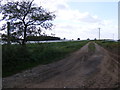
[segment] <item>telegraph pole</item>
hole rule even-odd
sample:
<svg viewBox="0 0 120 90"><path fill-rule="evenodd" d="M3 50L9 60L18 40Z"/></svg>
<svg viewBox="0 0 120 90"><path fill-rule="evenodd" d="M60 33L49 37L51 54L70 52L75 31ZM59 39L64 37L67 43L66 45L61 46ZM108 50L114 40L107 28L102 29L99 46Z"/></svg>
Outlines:
<svg viewBox="0 0 120 90"><path fill-rule="evenodd" d="M113 35L113 41L114 39L114 33Z"/></svg>
<svg viewBox="0 0 120 90"><path fill-rule="evenodd" d="M99 41L100 39L100 29L102 28L98 28L99 30Z"/></svg>

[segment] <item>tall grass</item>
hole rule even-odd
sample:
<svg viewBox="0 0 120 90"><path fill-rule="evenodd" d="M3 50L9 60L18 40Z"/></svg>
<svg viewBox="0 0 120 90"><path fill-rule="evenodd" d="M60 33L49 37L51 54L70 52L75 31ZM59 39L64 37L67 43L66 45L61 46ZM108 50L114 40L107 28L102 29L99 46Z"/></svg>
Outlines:
<svg viewBox="0 0 120 90"><path fill-rule="evenodd" d="M59 60L63 58L70 53L80 48L85 45L88 41L72 41L70 42L62 42L46 43L31 44L27 44L26 47L19 45L3 45L2 48L2 59L3 77L9 76L22 71L36 66L39 65L41 65L51 63Z"/></svg>

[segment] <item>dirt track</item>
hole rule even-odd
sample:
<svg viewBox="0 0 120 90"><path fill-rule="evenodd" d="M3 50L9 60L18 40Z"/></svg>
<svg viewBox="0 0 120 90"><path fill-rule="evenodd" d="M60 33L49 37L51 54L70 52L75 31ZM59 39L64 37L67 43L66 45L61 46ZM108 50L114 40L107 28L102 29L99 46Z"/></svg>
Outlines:
<svg viewBox="0 0 120 90"><path fill-rule="evenodd" d="M67 57L57 62L51 64L39 66L34 68L30 70L27 70L21 73L19 73L10 77L4 78L3 79L3 88L113 88L118 87L119 82L118 79L118 68L119 64L116 59L112 58L109 54L110 53L95 43L95 45L96 49L94 53L88 52L89 51L88 48L89 43L87 44L79 50L73 53L72 53Z"/></svg>

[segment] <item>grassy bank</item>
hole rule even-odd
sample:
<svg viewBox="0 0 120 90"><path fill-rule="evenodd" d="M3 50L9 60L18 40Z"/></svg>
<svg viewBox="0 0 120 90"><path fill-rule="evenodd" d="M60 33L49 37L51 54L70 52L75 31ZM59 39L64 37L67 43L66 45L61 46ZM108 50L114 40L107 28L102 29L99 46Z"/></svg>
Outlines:
<svg viewBox="0 0 120 90"><path fill-rule="evenodd" d="M97 43L108 50L109 51L113 53L118 54L120 55L120 42L108 41L96 41L96 43Z"/></svg>
<svg viewBox="0 0 120 90"><path fill-rule="evenodd" d="M47 43L31 44L27 44L26 47L24 47L20 45L13 45L7 46L9 45L3 45L2 48L2 61L3 77L9 76L22 71L36 66L39 65L47 64L50 63L54 62L63 58L70 53L80 48L85 45L88 41L70 41L68 42L61 42Z"/></svg>

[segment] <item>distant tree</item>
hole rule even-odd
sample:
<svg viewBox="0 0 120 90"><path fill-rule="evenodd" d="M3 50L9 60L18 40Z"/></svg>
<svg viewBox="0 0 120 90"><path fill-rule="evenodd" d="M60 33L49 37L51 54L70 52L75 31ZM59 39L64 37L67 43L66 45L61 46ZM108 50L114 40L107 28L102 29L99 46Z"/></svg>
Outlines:
<svg viewBox="0 0 120 90"><path fill-rule="evenodd" d="M98 40L96 38L93 40Z"/></svg>
<svg viewBox="0 0 120 90"><path fill-rule="evenodd" d="M65 40L66 40L66 38L62 38Z"/></svg>
<svg viewBox="0 0 120 90"><path fill-rule="evenodd" d="M120 42L120 39L118 39L118 42Z"/></svg>
<svg viewBox="0 0 120 90"><path fill-rule="evenodd" d="M91 40L89 38L86 40Z"/></svg>
<svg viewBox="0 0 120 90"><path fill-rule="evenodd" d="M80 38L76 39L79 40L80 40Z"/></svg>
<svg viewBox="0 0 120 90"><path fill-rule="evenodd" d="M25 0L24 1L8 2L6 4L2 5L0 5L0 14L1 12L3 16L2 19L3 20L9 21L9 22L13 23L12 27L13 26L16 28L11 31L12 35L15 34L13 35L19 38L22 38L22 44L25 45L26 43L26 38L27 36L36 34L36 35L41 33L41 29L43 28L48 29L52 29L50 28L54 25L48 21L53 21L51 20L55 19L55 14L52 13L54 12L50 12L42 8L42 6L36 6L33 2L34 0L31 1ZM3 28L0 30L5 30L6 25L3 25Z"/></svg>

